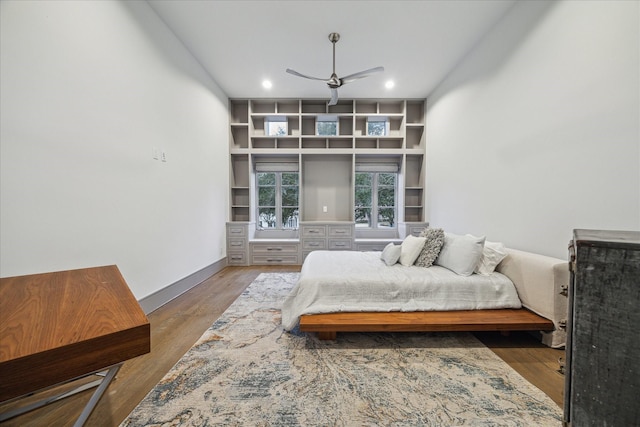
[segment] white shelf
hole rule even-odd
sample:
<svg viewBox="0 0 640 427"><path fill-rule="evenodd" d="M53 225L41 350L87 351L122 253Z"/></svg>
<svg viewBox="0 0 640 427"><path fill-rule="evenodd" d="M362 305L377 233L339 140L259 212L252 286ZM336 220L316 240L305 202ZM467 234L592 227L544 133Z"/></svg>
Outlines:
<svg viewBox="0 0 640 427"><path fill-rule="evenodd" d="M404 209L399 212L399 221L416 222L424 221L424 184L426 151L425 130L425 99L399 100L395 99L373 100L362 99L340 100L336 106L328 106L326 100L274 99L231 99L230 104L230 193L231 221L254 221L252 186L253 178L253 164L258 157L262 161L286 157L290 162L293 158L300 166L300 204L301 220L326 220L353 221L353 176L356 157L366 157L399 162L402 176L398 197ZM338 116L338 136L315 135L317 117L326 114ZM367 117L389 117L390 136L366 135ZM265 122L268 117L286 117L288 136L265 136ZM331 206L327 215L320 210L326 204L336 204L335 200L340 200L339 206Z"/></svg>

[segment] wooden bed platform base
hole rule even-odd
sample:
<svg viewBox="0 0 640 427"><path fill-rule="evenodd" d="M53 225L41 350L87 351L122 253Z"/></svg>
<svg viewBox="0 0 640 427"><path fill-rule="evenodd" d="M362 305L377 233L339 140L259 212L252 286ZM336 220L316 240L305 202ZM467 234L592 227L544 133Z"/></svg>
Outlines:
<svg viewBox="0 0 640 427"><path fill-rule="evenodd" d="M554 329L553 322L524 308L517 309L472 310L452 311L410 312L346 312L322 314L302 315L300 319L300 330L306 332L317 332L320 340L335 340L338 332L423 332L456 331L550 331Z"/></svg>

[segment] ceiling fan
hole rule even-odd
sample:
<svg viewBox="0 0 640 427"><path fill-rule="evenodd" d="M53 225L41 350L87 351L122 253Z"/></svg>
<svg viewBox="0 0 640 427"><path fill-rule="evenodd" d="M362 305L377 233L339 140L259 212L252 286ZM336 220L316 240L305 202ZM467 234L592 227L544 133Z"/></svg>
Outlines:
<svg viewBox="0 0 640 427"><path fill-rule="evenodd" d="M286 70L287 73L308 79L324 81L330 89L331 93L331 98L328 104L329 106L338 104L338 93L337 89L343 85L352 81L363 78L375 73L384 71L384 67L381 66L362 71L340 78L337 75L335 71L335 47L340 37L339 33L330 33L328 37L333 45L333 72L328 80L326 79L309 76L302 74L292 69L288 68Z"/></svg>

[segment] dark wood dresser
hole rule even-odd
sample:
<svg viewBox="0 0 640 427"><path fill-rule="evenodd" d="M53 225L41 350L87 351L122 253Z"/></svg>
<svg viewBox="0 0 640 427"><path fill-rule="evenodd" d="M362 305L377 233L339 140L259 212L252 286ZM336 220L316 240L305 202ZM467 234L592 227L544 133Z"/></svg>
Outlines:
<svg viewBox="0 0 640 427"><path fill-rule="evenodd" d="M564 425L573 427L596 426L636 426L640 424L640 231L574 230L573 239L569 246L571 269L571 282L569 292L569 313L567 333L567 351L564 405Z"/></svg>

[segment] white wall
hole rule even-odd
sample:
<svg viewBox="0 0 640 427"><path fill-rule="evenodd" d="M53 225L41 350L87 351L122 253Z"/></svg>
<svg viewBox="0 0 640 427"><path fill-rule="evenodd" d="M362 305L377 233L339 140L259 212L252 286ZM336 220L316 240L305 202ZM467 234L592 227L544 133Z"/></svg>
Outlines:
<svg viewBox="0 0 640 427"><path fill-rule="evenodd" d="M228 199L228 130L227 97L145 2L103 1L2 1L0 12L0 89L1 127L0 273L3 277L116 263L138 300L217 261L224 257L224 228ZM167 150L167 163L152 158L152 147Z"/></svg>
<svg viewBox="0 0 640 427"><path fill-rule="evenodd" d="M640 134L639 3L635 1L562 1L558 2L518 2L503 19L428 98L427 125L427 170L428 218L432 225L452 232L486 235L488 240L501 241L511 247L563 258L574 228L615 229L640 229Z"/></svg>

